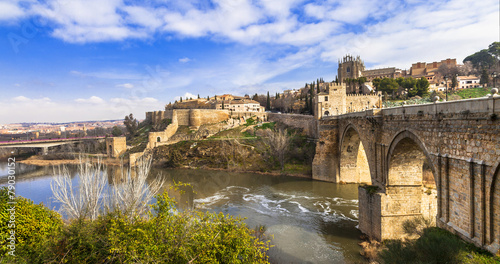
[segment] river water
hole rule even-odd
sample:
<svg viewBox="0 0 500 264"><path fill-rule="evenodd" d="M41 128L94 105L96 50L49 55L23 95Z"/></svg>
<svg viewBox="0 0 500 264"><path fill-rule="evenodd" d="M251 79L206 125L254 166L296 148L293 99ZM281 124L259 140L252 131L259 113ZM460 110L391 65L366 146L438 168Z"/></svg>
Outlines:
<svg viewBox="0 0 500 264"><path fill-rule="evenodd" d="M161 174L170 184L181 181L192 185L195 192L172 193L182 207L193 207L199 210L209 210L246 218L245 222L251 229L261 224L267 227L267 234L273 235L272 244L274 245L269 252L270 263L364 263L363 259L359 254L360 249L358 245L361 233L356 229L358 213L357 188L355 184L342 185L291 177L229 172L223 171L153 169L153 175ZM52 193L50 188L53 172L51 168L43 168L16 163L16 193L37 203L42 202L50 208L58 210L58 203L52 200ZM7 185L6 178L8 171L6 163L0 163L0 185ZM110 183L118 171L111 169L108 173ZM74 183L78 183L78 175L74 173Z"/></svg>

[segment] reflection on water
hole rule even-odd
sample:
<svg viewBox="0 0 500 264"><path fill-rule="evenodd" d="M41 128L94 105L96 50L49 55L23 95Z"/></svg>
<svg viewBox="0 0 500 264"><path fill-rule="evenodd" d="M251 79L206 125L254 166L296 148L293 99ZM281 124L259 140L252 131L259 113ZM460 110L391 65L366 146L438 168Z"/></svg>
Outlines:
<svg viewBox="0 0 500 264"><path fill-rule="evenodd" d="M271 242L275 245L269 252L271 263L359 263L364 261L359 254L360 249L358 245L360 233L356 228L358 215L357 185L340 185L297 178L221 171L191 170L171 170L153 169L152 177L161 174L167 181L168 185L172 185L176 182L190 183L193 187L194 192L170 192L182 208L193 208L226 213L247 218L245 221L250 228L265 224L268 233L274 236ZM17 194L33 200L37 203L42 202L52 208L58 209L58 204L50 199L52 195L50 187L52 169L33 167L17 174ZM108 168L108 185L120 183L122 177L120 168ZM76 170L72 170L75 187L78 183L78 177ZM0 172L4 172L2 165L0 163Z"/></svg>

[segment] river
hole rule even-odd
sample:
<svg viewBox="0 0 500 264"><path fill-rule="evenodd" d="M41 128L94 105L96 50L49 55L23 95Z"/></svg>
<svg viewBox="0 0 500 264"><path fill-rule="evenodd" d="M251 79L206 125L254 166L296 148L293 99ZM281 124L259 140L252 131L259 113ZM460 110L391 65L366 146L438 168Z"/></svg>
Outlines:
<svg viewBox="0 0 500 264"><path fill-rule="evenodd" d="M195 191L182 194L173 194L182 206L193 207L199 210L209 210L246 218L245 222L251 228L260 225L266 226L266 233L274 236L271 243L275 246L268 252L271 263L364 263L363 259L359 254L360 249L358 245L361 233L356 228L358 216L357 184L342 185L291 177L220 171L153 169L153 175L161 174L171 185L172 181L190 183ZM53 172L51 168L30 166L16 163L16 193L37 203L42 202L50 208L58 210L58 202L53 201L50 186ZM8 171L6 163L0 163L0 185L7 185L6 178ZM108 172L111 181L116 169ZM78 183L78 175L74 173L74 183Z"/></svg>

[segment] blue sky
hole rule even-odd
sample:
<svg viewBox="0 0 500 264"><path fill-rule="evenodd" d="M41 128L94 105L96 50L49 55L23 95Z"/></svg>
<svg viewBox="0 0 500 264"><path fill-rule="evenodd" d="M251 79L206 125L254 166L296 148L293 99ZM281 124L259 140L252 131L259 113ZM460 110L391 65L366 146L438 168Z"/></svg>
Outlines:
<svg viewBox="0 0 500 264"><path fill-rule="evenodd" d="M163 109L164 105L180 96L203 96L227 93L239 95L282 91L297 88L321 77L328 81L335 79L338 59L347 54L360 55L368 68L395 66L406 70L416 61L430 62L455 57L458 61L500 39L499 0L404 1L344 0L303 1L299 0L223 0L209 1L187 0L182 1L160 0L135 1L119 0L0 0L0 123L27 122L58 122L123 118L128 112L144 119L144 112Z"/></svg>

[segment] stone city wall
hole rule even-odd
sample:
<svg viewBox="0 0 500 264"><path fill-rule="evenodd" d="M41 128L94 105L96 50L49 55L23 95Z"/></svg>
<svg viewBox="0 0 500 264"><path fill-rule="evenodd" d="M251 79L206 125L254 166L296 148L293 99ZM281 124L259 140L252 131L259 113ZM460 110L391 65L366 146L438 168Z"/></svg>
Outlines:
<svg viewBox="0 0 500 264"><path fill-rule="evenodd" d="M365 110L368 106L369 109L376 108L374 107L380 108L380 99L378 95L367 95L353 94L351 95L347 95L346 100L346 107L348 112L356 112Z"/></svg>
<svg viewBox="0 0 500 264"><path fill-rule="evenodd" d="M309 137L316 138L317 136L317 132L316 121L313 116L309 115L288 114L268 113L268 121L282 123L290 127L303 129L304 133L306 133Z"/></svg>

